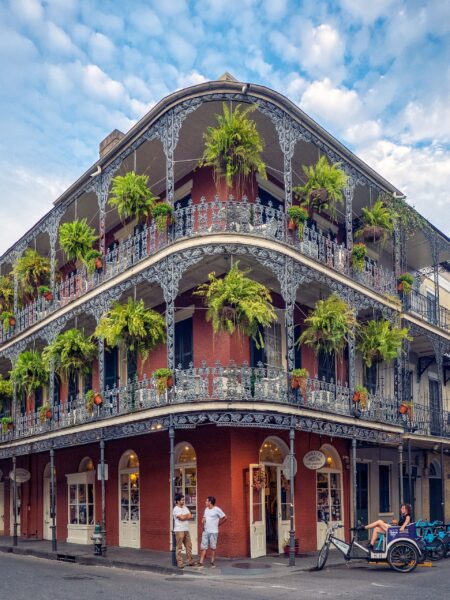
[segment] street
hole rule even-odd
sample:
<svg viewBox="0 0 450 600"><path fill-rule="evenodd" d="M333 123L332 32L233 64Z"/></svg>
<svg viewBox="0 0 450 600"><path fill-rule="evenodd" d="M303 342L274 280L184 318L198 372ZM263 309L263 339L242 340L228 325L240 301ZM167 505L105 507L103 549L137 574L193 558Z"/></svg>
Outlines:
<svg viewBox="0 0 450 600"><path fill-rule="evenodd" d="M442 561L431 568L417 568L412 574L399 574L382 567L369 567L365 564L355 563L349 568L345 567L330 568L320 572L304 572L287 570L286 574L273 577L251 577L243 575L232 578L211 577L186 571L179 575L168 575L101 567L90 567L23 556L0 554L1 599L22 600L66 600L83 600L100 597L110 600L139 600L143 598L179 600L190 598L194 600L227 599L291 599L309 600L315 597L375 600L393 600L401 597L410 600L429 600L448 597L448 582L450 574L450 560Z"/></svg>

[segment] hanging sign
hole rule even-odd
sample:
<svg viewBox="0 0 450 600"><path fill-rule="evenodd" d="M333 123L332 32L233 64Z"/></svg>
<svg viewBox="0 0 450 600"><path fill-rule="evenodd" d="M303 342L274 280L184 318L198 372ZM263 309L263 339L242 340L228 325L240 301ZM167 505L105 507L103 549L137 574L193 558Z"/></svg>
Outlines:
<svg viewBox="0 0 450 600"><path fill-rule="evenodd" d="M324 453L318 450L314 450L306 453L303 458L303 463L308 469L315 470L322 468L326 463L326 457Z"/></svg>
<svg viewBox="0 0 450 600"><path fill-rule="evenodd" d="M28 481L31 477L31 475L29 471L23 468L16 468L16 483L24 483ZM9 478L14 481L14 470L12 470L9 474Z"/></svg>
<svg viewBox="0 0 450 600"><path fill-rule="evenodd" d="M283 474L288 481L291 477L291 457L292 456L288 455L284 458L282 469ZM297 472L297 461L295 457L292 457L293 471L293 476L295 476Z"/></svg>

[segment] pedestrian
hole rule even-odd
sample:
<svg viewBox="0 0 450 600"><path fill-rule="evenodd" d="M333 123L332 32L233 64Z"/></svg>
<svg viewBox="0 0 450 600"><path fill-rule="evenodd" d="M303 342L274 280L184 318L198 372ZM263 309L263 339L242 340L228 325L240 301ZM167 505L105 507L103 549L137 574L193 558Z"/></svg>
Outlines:
<svg viewBox="0 0 450 600"><path fill-rule="evenodd" d="M220 508L216 506L216 498L213 496L208 496L205 502L206 506L202 520L204 529L202 534L201 547L201 554L199 564L202 568L209 547L211 550L211 557L210 561L211 567L215 567L215 555L217 546L219 527L226 521L227 517L224 512Z"/></svg>
<svg viewBox="0 0 450 600"><path fill-rule="evenodd" d="M183 543L186 551L186 556L189 566L194 566L194 563L192 555L192 544L189 531L189 520L193 519L191 512L185 505L185 498L182 494L178 493L175 496L175 505L173 509L173 528L176 538L176 555L177 565L180 569L184 568L183 560L181 555Z"/></svg>

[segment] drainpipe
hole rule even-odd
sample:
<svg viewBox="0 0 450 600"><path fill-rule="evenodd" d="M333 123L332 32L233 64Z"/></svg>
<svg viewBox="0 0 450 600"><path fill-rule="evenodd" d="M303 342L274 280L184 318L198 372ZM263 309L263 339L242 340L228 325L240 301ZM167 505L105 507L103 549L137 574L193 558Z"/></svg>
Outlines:
<svg viewBox="0 0 450 600"><path fill-rule="evenodd" d="M57 550L56 520L55 493L55 477L54 454L54 450L52 447L50 450L50 468L51 472L50 485L50 513L52 525L51 524L52 536L52 552L56 552Z"/></svg>
<svg viewBox="0 0 450 600"><path fill-rule="evenodd" d="M100 441L100 457L101 479L101 502L102 522L102 526L103 542L102 551L103 555L106 555L107 548L106 539L106 512L105 489L105 442L103 438L103 432L102 437Z"/></svg>
<svg viewBox="0 0 450 600"><path fill-rule="evenodd" d="M18 546L17 526L18 528L17 519L17 493L16 470L16 457L14 454L12 458L13 466L13 546Z"/></svg>
<svg viewBox="0 0 450 600"><path fill-rule="evenodd" d="M443 444L441 441L441 454L440 458L441 476L441 519L444 524L445 522L445 482L444 459L444 453Z"/></svg>
<svg viewBox="0 0 450 600"><path fill-rule="evenodd" d="M174 453L174 441L175 433L171 415L170 420L169 434L170 450L170 479L171 501L173 507L175 492L175 476ZM174 566L177 564L176 559L176 538L175 533L173 529L173 521L172 508L170 517L171 519L172 545L171 551L172 553L172 565Z"/></svg>
<svg viewBox="0 0 450 600"><path fill-rule="evenodd" d="M289 566L295 566L295 533L294 510L294 482L295 484L294 475L294 455L295 449L294 445L295 439L295 428L291 425L290 432L290 455L290 503L290 526L289 557Z"/></svg>

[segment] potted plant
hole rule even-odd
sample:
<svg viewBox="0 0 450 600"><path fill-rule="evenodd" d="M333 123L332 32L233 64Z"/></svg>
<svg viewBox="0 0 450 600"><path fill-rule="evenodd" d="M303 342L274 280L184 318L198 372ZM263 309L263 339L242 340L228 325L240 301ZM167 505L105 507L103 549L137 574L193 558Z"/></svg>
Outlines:
<svg viewBox="0 0 450 600"><path fill-rule="evenodd" d="M356 272L364 272L365 262L365 258L367 255L367 247L362 243L355 243L352 249L352 265Z"/></svg>
<svg viewBox="0 0 450 600"><path fill-rule="evenodd" d="M27 302L32 301L35 297L36 292L39 286L43 285L48 281L50 274L50 262L48 258L42 256L34 250L29 248L23 254L17 261L14 267L14 272L17 277L22 301Z"/></svg>
<svg viewBox="0 0 450 600"><path fill-rule="evenodd" d="M161 394L165 392L165 390L173 388L173 374L171 370L167 368L161 368L154 371L153 376L156 381L156 387L159 393Z"/></svg>
<svg viewBox="0 0 450 600"><path fill-rule="evenodd" d="M407 416L411 421L413 414L413 403L409 401L402 401L399 408L399 413L403 415L407 415Z"/></svg>
<svg viewBox="0 0 450 600"><path fill-rule="evenodd" d="M362 208L362 227L356 232L356 236L360 237L362 236L365 242L376 242L381 239L385 242L386 237L393 232L394 227L395 215L390 208L386 206L381 198L378 198L372 208Z"/></svg>
<svg viewBox="0 0 450 600"><path fill-rule="evenodd" d="M8 332L10 327L14 327L16 324L16 319L13 313L8 311L4 311L0 316L0 320L2 321L4 330Z"/></svg>
<svg viewBox="0 0 450 600"><path fill-rule="evenodd" d="M138 175L134 171L130 171L123 176L118 175L112 179L111 196L108 202L110 206L117 208L119 216L123 221L129 218L137 218L139 223L145 221L152 213L152 211L158 197L154 195L148 186L149 177L145 175Z"/></svg>
<svg viewBox="0 0 450 600"><path fill-rule="evenodd" d="M404 273L399 276L397 280L398 284L398 291L406 295L410 294L414 283L414 277L409 273Z"/></svg>
<svg viewBox="0 0 450 600"><path fill-rule="evenodd" d="M374 362L390 361L399 356L401 352L403 340L413 340L410 336L407 328L400 328L390 324L387 320L382 319L380 320L371 320L361 326L358 335L357 349L361 352L363 360L366 366L370 368Z"/></svg>
<svg viewBox="0 0 450 600"><path fill-rule="evenodd" d="M347 184L348 178L346 174L340 167L340 163L336 163L330 164L326 156L321 156L315 165L302 167L307 179L306 185L301 186L297 186L292 189L300 198L303 198L308 208L309 218L313 217L314 209L319 213L328 208L332 217L335 217L336 207L336 203L342 203L344 199L343 191Z"/></svg>
<svg viewBox="0 0 450 600"><path fill-rule="evenodd" d="M53 299L53 294L51 290L48 286L39 286L38 291L39 295L43 297L47 302L51 302Z"/></svg>
<svg viewBox="0 0 450 600"><path fill-rule="evenodd" d="M48 367L53 360L55 372L61 377L62 381L67 383L70 375L78 376L79 374L89 372L93 360L97 353L97 347L90 337L86 336L83 332L77 329L73 328L60 333L43 351L43 360Z"/></svg>
<svg viewBox="0 0 450 600"><path fill-rule="evenodd" d="M353 396L353 401L360 404L361 408L365 409L367 405L368 396L368 392L367 388L361 385L357 385Z"/></svg>
<svg viewBox="0 0 450 600"><path fill-rule="evenodd" d="M309 373L307 369L303 368L300 368L292 370L291 375L291 389L300 389L302 395L305 400L306 397L306 392L307 380L309 377Z"/></svg>
<svg viewBox="0 0 450 600"><path fill-rule="evenodd" d="M13 300L14 296L13 283L12 279L11 274L8 275L0 276L0 313L11 310L13 306Z"/></svg>
<svg viewBox="0 0 450 600"><path fill-rule="evenodd" d="M173 207L169 203L165 202L159 202L154 205L152 211L152 215L155 220L157 230L164 233L171 224L173 219Z"/></svg>
<svg viewBox="0 0 450 600"><path fill-rule="evenodd" d="M261 327L267 327L277 320L277 315L271 303L271 294L266 286L247 277L251 269L240 270L237 261L223 278L216 278L214 271L208 275L209 282L198 286L194 294L204 298L204 302L207 307L206 317L207 321L211 321L214 333L222 331L233 335L235 330L253 339L258 349L263 347L264 343L261 331Z"/></svg>
<svg viewBox="0 0 450 600"><path fill-rule="evenodd" d="M86 260L87 254L93 250L93 245L98 239L95 229L89 226L86 219L82 219L61 224L59 228L59 243L66 256L68 261L80 261L86 265Z"/></svg>
<svg viewBox="0 0 450 600"><path fill-rule="evenodd" d="M13 418L8 416L6 416L1 418L2 428L4 433L7 431L11 431L14 429L14 425Z"/></svg>
<svg viewBox="0 0 450 600"><path fill-rule="evenodd" d="M141 369L150 352L158 345L166 342L166 325L164 317L154 310L146 309L143 300L136 301L129 297L126 304L115 303L106 315L101 318L95 331L96 336L105 340L109 347L114 347L122 343L131 351L137 350L141 357Z"/></svg>
<svg viewBox="0 0 450 600"><path fill-rule="evenodd" d="M256 109L255 105L244 108L239 104L232 109L223 103L223 114L216 115L217 127L209 126L203 136L205 144L203 155L199 163L200 167L212 167L216 186L224 181L228 190L235 186L237 196L242 196L244 185L253 175L257 174L266 180L266 166L261 156L264 148L264 141L257 130L256 123L247 116Z"/></svg>
<svg viewBox="0 0 450 600"><path fill-rule="evenodd" d="M331 294L327 299L318 301L309 315L305 320L306 328L301 334L297 341L298 346L304 344L313 348L316 353L322 350L328 353L340 353L344 348L348 338L354 335L357 324L355 311L351 308L335 294Z"/></svg>
<svg viewBox="0 0 450 600"><path fill-rule="evenodd" d="M93 273L95 271L100 272L103 268L103 256L98 250L92 249L87 252L84 261L89 273Z"/></svg>
<svg viewBox="0 0 450 600"><path fill-rule="evenodd" d="M93 412L94 406L95 392L91 389L86 392L85 397L85 404L86 410L90 416Z"/></svg>
<svg viewBox="0 0 450 600"><path fill-rule="evenodd" d="M13 382L9 379L4 379L2 375L0 375L0 411L3 411L8 408L8 410L11 406L13 398Z"/></svg>
<svg viewBox="0 0 450 600"><path fill-rule="evenodd" d="M52 414L52 410L50 404L47 403L42 405L39 409L39 419L42 425L46 420L51 420L53 415Z"/></svg>
<svg viewBox="0 0 450 600"><path fill-rule="evenodd" d="M298 230L298 236L300 241L302 241L304 236L304 230L305 224L308 218L308 213L306 209L302 207L298 206L292 206L288 208L287 213L289 219L288 224L288 229L292 231Z"/></svg>
<svg viewBox="0 0 450 600"><path fill-rule="evenodd" d="M14 366L10 373L12 382L16 384L19 394L23 392L28 400L31 396L31 394L48 383L49 374L48 369L40 353L34 350L28 350L21 353L18 357Z"/></svg>

